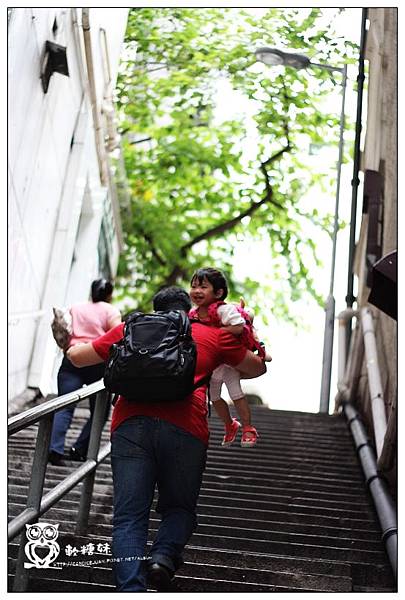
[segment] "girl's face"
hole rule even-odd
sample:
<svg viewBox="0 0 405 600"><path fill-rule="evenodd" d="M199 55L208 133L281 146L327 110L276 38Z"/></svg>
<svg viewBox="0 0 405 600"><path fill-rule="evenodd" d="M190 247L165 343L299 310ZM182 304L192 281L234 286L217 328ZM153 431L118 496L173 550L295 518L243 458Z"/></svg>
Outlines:
<svg viewBox="0 0 405 600"><path fill-rule="evenodd" d="M215 302L219 300L223 294L223 290L221 288L215 292L212 284L204 277L200 284L198 278L193 279L191 284L190 295L192 301L195 306L199 307L206 307Z"/></svg>

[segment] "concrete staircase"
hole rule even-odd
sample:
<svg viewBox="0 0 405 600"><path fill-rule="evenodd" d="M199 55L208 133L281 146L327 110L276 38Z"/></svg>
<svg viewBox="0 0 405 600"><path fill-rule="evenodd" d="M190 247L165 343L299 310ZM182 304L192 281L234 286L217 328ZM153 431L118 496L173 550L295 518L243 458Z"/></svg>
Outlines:
<svg viewBox="0 0 405 600"><path fill-rule="evenodd" d="M263 406L252 406L253 420L260 433L259 444L254 448L241 449L237 442L229 448L221 448L222 427L214 415L209 419L212 432L207 466L199 502L199 525L184 554L185 564L179 571L176 580L183 592L395 592L396 587L381 538L381 533L344 418L325 415L271 410ZM110 465L107 460L98 469L87 537L79 537L74 532L80 486L71 492L39 520L59 525L60 554L57 560L65 563L61 569L30 569L29 591L80 592L113 592L112 558L106 551L111 542L112 489ZM29 481L36 426L11 437L9 443L9 517L13 517L23 510ZM48 466L45 488L49 491L78 464L66 460L66 466ZM9 546L9 583L11 591L18 547L18 537ZM151 540L158 526L158 516L152 511ZM83 409L78 408L75 428L82 427ZM75 438L78 430L72 430L67 441L68 446ZM77 556L67 556L69 546L77 549ZM108 441L108 430L102 436Z"/></svg>

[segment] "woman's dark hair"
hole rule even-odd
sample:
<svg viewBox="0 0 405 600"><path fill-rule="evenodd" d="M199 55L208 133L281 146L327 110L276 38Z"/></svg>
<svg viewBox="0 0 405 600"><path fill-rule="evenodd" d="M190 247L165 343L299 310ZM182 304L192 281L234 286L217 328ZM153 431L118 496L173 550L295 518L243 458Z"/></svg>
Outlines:
<svg viewBox="0 0 405 600"><path fill-rule="evenodd" d="M153 307L155 311L178 310L182 310L186 312L189 312L192 306L189 294L182 288L174 286L168 286L170 287L165 287L158 291L153 298Z"/></svg>
<svg viewBox="0 0 405 600"><path fill-rule="evenodd" d="M106 299L110 297L113 291L113 284L109 281L105 279L97 279L92 282L91 287L91 298L94 303L101 301L106 301Z"/></svg>
<svg viewBox="0 0 405 600"><path fill-rule="evenodd" d="M199 268L193 275L191 279L191 285L196 281L201 285L205 278L213 287L214 293L221 289L224 290L220 300L224 300L228 293L228 288L226 279L222 272L213 268Z"/></svg>

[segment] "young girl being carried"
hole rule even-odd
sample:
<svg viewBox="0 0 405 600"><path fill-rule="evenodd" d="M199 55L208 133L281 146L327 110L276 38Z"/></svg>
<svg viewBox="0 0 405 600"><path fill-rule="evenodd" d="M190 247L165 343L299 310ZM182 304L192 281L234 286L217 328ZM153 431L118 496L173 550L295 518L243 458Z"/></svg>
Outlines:
<svg viewBox="0 0 405 600"><path fill-rule="evenodd" d="M212 326L222 327L235 335L240 336L247 348L253 351L257 351L266 361L271 361L271 357L266 353L263 345L259 341L253 327L253 316L251 312L244 309L244 302L239 307L224 302L228 292L226 277L219 271L212 268L203 268L196 271L192 277L191 282L190 296L195 307L189 313L190 318ZM232 367L224 364L216 368L211 377L209 392L210 398L217 413L225 425L225 434L222 442L223 446L231 445L234 441L241 426L242 430L241 447L251 447L255 445L259 436L257 430L251 423L251 413L249 404L240 384L240 373ZM232 418L227 402L221 398L222 383L226 385L228 392L241 421Z"/></svg>

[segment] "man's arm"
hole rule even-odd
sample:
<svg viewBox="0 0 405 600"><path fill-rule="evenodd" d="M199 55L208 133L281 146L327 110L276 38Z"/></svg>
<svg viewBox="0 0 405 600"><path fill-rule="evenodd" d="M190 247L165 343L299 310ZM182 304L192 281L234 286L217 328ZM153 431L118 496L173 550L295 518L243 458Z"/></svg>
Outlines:
<svg viewBox="0 0 405 600"><path fill-rule="evenodd" d="M88 342L89 343L77 344L69 348L66 353L67 357L74 366L79 367L91 366L97 364L104 362L103 360L94 349L92 343Z"/></svg>
<svg viewBox="0 0 405 600"><path fill-rule="evenodd" d="M108 360L110 346L119 341L123 335L124 324L121 323L117 326L91 342L75 345L68 349L66 353L67 358L71 361L74 366L81 367L90 366L104 362Z"/></svg>
<svg viewBox="0 0 405 600"><path fill-rule="evenodd" d="M266 364L264 362L260 357L249 350L247 350L244 359L237 365L235 367L241 374L243 379L248 379L258 377L264 374L267 370Z"/></svg>

